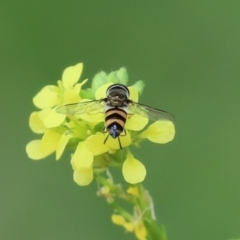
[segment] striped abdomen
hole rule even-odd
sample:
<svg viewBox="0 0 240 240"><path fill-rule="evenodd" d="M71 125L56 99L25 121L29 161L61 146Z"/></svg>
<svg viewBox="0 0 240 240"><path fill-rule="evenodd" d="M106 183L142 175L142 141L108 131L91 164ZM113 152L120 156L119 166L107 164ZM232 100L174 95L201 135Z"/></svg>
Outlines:
<svg viewBox="0 0 240 240"><path fill-rule="evenodd" d="M106 110L105 115L105 122L107 131L113 138L117 138L122 132L123 131L127 116L127 112L122 108L114 107Z"/></svg>

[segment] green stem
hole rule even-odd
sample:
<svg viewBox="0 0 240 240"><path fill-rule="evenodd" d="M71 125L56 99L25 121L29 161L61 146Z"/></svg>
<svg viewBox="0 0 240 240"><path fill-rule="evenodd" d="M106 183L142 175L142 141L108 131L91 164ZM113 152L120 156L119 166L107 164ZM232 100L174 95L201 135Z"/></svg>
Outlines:
<svg viewBox="0 0 240 240"><path fill-rule="evenodd" d="M120 206L114 201L110 204L113 206L114 210L121 214L122 216L130 222L132 219L132 218L131 214L124 209Z"/></svg>
<svg viewBox="0 0 240 240"><path fill-rule="evenodd" d="M101 175L100 174L96 174L96 179L98 183L104 186L108 186L110 188L110 192L115 195L113 197L115 198L118 197L118 198L126 201L132 204L134 204L134 198L129 195L125 193L121 187L121 186L115 184L107 179Z"/></svg>
<svg viewBox="0 0 240 240"><path fill-rule="evenodd" d="M147 230L148 234L148 240L167 240L167 239L164 227L157 224L157 222L154 217L153 210L150 201L149 202L150 197L148 193L146 191L141 184L137 184L136 186L137 186L139 193L138 203L142 213L143 213L143 218L144 224Z"/></svg>

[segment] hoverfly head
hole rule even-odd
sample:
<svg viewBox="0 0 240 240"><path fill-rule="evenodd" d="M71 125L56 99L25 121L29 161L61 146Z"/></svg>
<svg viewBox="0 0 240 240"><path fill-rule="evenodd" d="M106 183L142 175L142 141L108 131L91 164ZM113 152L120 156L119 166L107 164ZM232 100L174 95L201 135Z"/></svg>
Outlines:
<svg viewBox="0 0 240 240"><path fill-rule="evenodd" d="M128 88L124 85L120 84L113 84L108 88L106 92L107 98L110 102L112 105L117 106L122 106L126 101L129 97L129 92Z"/></svg>

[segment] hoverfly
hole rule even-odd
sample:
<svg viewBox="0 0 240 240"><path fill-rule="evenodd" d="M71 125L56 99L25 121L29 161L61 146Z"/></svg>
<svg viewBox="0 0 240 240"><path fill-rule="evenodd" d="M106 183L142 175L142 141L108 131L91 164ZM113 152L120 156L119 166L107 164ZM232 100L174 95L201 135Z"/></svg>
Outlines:
<svg viewBox="0 0 240 240"><path fill-rule="evenodd" d="M146 117L154 121L161 120L166 120L173 121L173 116L169 113L165 111L150 107L133 101L129 99L130 95L129 89L125 85L119 84L114 84L109 86L106 92L106 97L98 100L94 100L90 101L71 104L64 105L57 108L56 111L57 113L69 115L78 115L86 113L97 112L105 112L105 123L104 132L109 132L104 142L105 143L110 135L114 139L118 138L120 148L122 148L119 137L121 133L127 134L124 128L127 117L136 114L141 116Z"/></svg>

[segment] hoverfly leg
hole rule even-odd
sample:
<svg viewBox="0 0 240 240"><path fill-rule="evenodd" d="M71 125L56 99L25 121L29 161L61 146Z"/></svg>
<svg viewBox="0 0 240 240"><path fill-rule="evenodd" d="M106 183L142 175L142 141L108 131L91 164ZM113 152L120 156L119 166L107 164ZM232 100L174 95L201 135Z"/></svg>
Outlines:
<svg viewBox="0 0 240 240"><path fill-rule="evenodd" d="M129 119L135 114L131 113L128 113L128 114L127 118Z"/></svg>
<svg viewBox="0 0 240 240"><path fill-rule="evenodd" d="M120 149L122 149L121 140L120 142L120 137L118 137L118 140Z"/></svg>
<svg viewBox="0 0 240 240"><path fill-rule="evenodd" d="M121 136L126 136L127 134L125 129L124 128L122 133L125 133L120 135Z"/></svg>
<svg viewBox="0 0 240 240"><path fill-rule="evenodd" d="M111 134L108 134L104 141L104 145L105 144L107 140L110 135Z"/></svg>
<svg viewBox="0 0 240 240"><path fill-rule="evenodd" d="M107 130L105 126L104 126L102 130L103 133L107 133Z"/></svg>

